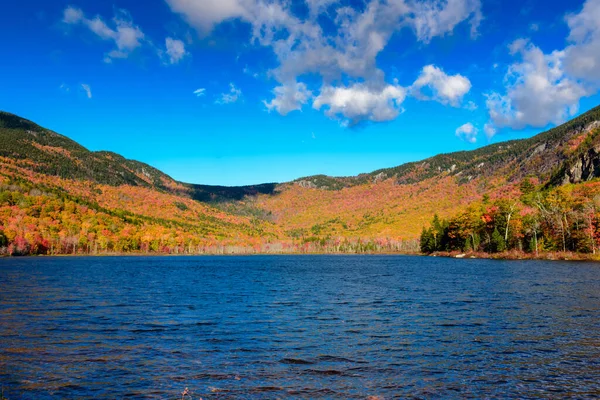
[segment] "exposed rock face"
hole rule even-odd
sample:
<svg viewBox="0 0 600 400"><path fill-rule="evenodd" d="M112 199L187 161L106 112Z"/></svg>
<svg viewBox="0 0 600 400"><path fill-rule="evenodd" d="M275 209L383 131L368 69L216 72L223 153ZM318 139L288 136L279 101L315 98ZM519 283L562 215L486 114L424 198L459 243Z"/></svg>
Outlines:
<svg viewBox="0 0 600 400"><path fill-rule="evenodd" d="M600 177L600 137L597 130L595 134L594 131L600 128L600 121L594 121L585 128L586 131L595 136L590 147L586 150L574 160L566 166L561 184L576 183L590 180L594 178Z"/></svg>
<svg viewBox="0 0 600 400"><path fill-rule="evenodd" d="M547 144L545 143L541 143L543 144L538 145L533 151L531 155L532 156L534 156L543 152L546 150Z"/></svg>
<svg viewBox="0 0 600 400"><path fill-rule="evenodd" d="M307 180L301 180L296 182L298 185L304 188L311 188L316 189L317 187L317 186L314 182Z"/></svg>
<svg viewBox="0 0 600 400"><path fill-rule="evenodd" d="M600 144L596 144L575 160L571 167L566 170L564 175L562 184L573 183L577 183L590 180L597 177L600 177Z"/></svg>
<svg viewBox="0 0 600 400"><path fill-rule="evenodd" d="M387 177L388 176L384 173L386 172L382 172L378 174L373 178L373 182L376 183L377 183L386 179Z"/></svg>

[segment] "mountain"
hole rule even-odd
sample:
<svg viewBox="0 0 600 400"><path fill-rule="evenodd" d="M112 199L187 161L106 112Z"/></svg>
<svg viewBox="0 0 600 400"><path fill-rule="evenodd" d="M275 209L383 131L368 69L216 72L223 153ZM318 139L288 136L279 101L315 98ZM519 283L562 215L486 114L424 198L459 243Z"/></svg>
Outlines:
<svg viewBox="0 0 600 400"><path fill-rule="evenodd" d="M13 114L0 111L0 248L0 252L15 254L40 253L135 251L181 253L202 252L359 251L405 251L417 249L419 235L435 213L441 218L449 218L462 212L471 204L514 196L525 180L542 192L559 186L587 182L600 176L600 106L558 127L525 140L514 140L487 146L474 150L439 155L420 161L350 177L311 176L280 184L273 183L236 187L202 185L183 183L148 165L107 151L92 152L68 138Z"/></svg>
<svg viewBox="0 0 600 400"><path fill-rule="evenodd" d="M338 190L363 184L374 183L388 179L393 179L399 184L411 184L448 173L455 176L461 176L461 183L478 177L498 175L498 168L507 170L509 180L519 179L532 174L542 174L545 179L555 166L565 161L571 148L579 145L574 138L582 138L584 133L597 127L600 120L600 106L599 106L560 126L527 139L508 141L479 148L480 149L438 155L421 161L408 163L395 167L382 169L352 177L331 177L320 175L302 178L294 181L302 186L332 190Z"/></svg>
<svg viewBox="0 0 600 400"><path fill-rule="evenodd" d="M232 215L195 199L209 199L213 200L238 199L247 194L268 193L273 185L265 185L235 188L230 191L226 188L181 183L149 165L131 160L110 152L92 152L68 138L15 115L0 112L0 253L20 254L41 253L86 253L144 251L175 253L190 252L239 252L267 248L268 242L284 240L285 236L274 223L251 216Z"/></svg>
<svg viewBox="0 0 600 400"><path fill-rule="evenodd" d="M525 177L534 177L536 182L546 187L592 179L600 175L599 170L589 167L598 165L600 148L597 144L600 139L596 133L600 118L600 106L560 126L525 140L516 140L490 145L474 150L438 155L424 160L353 177L333 177L319 176L302 178L279 186L277 196L257 196L257 206L270 211L275 222L285 230L305 235L316 233L323 235L361 237L385 237L416 238L435 213L447 218L487 195L496 198L515 189Z"/></svg>
<svg viewBox="0 0 600 400"><path fill-rule="evenodd" d="M164 188L174 182L169 176L146 164L126 159L116 153L108 152L92 152L68 138L15 115L0 111L0 156L11 158L18 162L35 161L30 167L33 171L49 175L82 180L91 180L95 182L111 185L121 185L128 184L149 187L153 186Z"/></svg>
<svg viewBox="0 0 600 400"><path fill-rule="evenodd" d="M0 111L0 156L23 161L36 161L30 168L36 172L66 178L91 181L114 186L123 185L130 185L155 188L189 196L201 201L240 200L245 196L261 193L273 193L275 184L233 187L187 184L176 181L169 176L145 163L127 159L115 153L107 151L92 152L70 139L18 116Z"/></svg>

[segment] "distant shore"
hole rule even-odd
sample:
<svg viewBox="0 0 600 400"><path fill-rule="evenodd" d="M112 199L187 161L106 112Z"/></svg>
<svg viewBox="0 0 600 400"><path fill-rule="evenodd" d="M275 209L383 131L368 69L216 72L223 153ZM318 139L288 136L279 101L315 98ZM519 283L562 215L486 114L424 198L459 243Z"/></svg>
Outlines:
<svg viewBox="0 0 600 400"><path fill-rule="evenodd" d="M539 254L516 251L509 251L497 253L475 252L465 252L453 251L451 252L435 252L430 254L426 254L414 252L363 252L359 253L353 252L279 252L275 253L261 252L235 253L182 253L176 254L147 252L107 252L92 254L79 253L75 254L52 254L30 255L23 256L19 255L12 256L8 255L0 255L0 258L45 257L163 257L217 256L298 256L317 255L340 256L368 256L387 255L410 256L437 257L464 259L520 260L572 261L589 261L600 262L600 254L591 254L571 252L539 252Z"/></svg>
<svg viewBox="0 0 600 400"><path fill-rule="evenodd" d="M413 256L426 256L425 254L412 252L321 252L254 252L210 253L178 253L136 252L103 252L101 253L76 253L44 254L22 255L0 255L0 258L44 257L118 257L122 256L139 257L179 257L202 256L293 256L316 255L323 255L340 256L347 255L351 256L372 255L390 255Z"/></svg>
<svg viewBox="0 0 600 400"><path fill-rule="evenodd" d="M594 254L570 252L548 252L530 253L519 251L509 251L496 253L474 252L469 252L465 253L457 251L451 252L435 252L427 256L434 257L442 257L464 259L484 259L507 260L536 260L559 261L600 261L600 254Z"/></svg>

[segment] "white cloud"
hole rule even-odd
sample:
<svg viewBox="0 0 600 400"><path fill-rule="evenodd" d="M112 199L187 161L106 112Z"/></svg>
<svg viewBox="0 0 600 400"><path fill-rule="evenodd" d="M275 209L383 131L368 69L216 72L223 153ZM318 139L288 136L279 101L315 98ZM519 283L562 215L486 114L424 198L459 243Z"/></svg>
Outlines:
<svg viewBox="0 0 600 400"><path fill-rule="evenodd" d="M168 55L170 64L176 64L184 58L188 53L186 52L184 43L180 40L175 39L168 37L165 39L166 45L166 54Z"/></svg>
<svg viewBox="0 0 600 400"><path fill-rule="evenodd" d="M478 109L478 105L474 102L473 101L469 101L465 104L464 108L470 111L474 111Z"/></svg>
<svg viewBox="0 0 600 400"><path fill-rule="evenodd" d="M467 123L456 129L455 133L457 137L466 142L472 143L476 143L477 139L478 129L471 123Z"/></svg>
<svg viewBox="0 0 600 400"><path fill-rule="evenodd" d="M484 132L489 141L496 133L496 130L492 124L488 123L487 122L484 126Z"/></svg>
<svg viewBox="0 0 600 400"><path fill-rule="evenodd" d="M547 54L526 39L518 39L509 46L510 53L521 59L510 66L504 80L506 93L492 92L488 94L486 103L490 117L489 128L485 133L490 137L494 135L498 129L505 127L521 129L527 126L543 127L549 124L559 124L578 113L579 102L582 97L593 95L600 87L600 0L586 0L580 13L566 15L565 19L570 29L568 39L570 43L564 50L556 50Z"/></svg>
<svg viewBox="0 0 600 400"><path fill-rule="evenodd" d="M70 6L64 10L63 15L63 22L70 24L79 23L82 19L83 21L84 17L83 13L80 9Z"/></svg>
<svg viewBox="0 0 600 400"><path fill-rule="evenodd" d="M87 84L82 84L80 85L84 92L85 92L88 99L91 99L92 97L91 87Z"/></svg>
<svg viewBox="0 0 600 400"><path fill-rule="evenodd" d="M436 36L442 36L452 31L456 25L468 18L471 26L471 35L476 36L478 27L482 19L480 0L449 0L446 2L434 1L412 2L411 10L413 14L412 21L417 37L422 41L426 43Z"/></svg>
<svg viewBox="0 0 600 400"><path fill-rule="evenodd" d="M339 0L306 0L306 2L309 8L311 15L316 15L320 14L326 10L331 5L339 2Z"/></svg>
<svg viewBox="0 0 600 400"><path fill-rule="evenodd" d="M550 123L560 124L577 112L579 99L587 95L586 89L578 82L567 75L564 70L563 63L565 56L564 51L555 51L549 54L545 54L537 47L527 41L519 39L510 45L511 53L521 56L521 62L511 64L505 77L506 94L502 95L496 92L488 93L486 103L491 121L496 128L510 127L516 129L521 129L527 126L543 127Z"/></svg>
<svg viewBox="0 0 600 400"><path fill-rule="evenodd" d="M275 97L270 102L264 101L263 102L269 111L275 110L282 115L287 115L290 111L301 110L302 106L308 102L312 95L311 91L309 91L304 83L300 82L294 82L294 83L276 87L273 91Z"/></svg>
<svg viewBox="0 0 600 400"><path fill-rule="evenodd" d="M229 19L243 17L246 13L245 5L252 2L240 0L166 0L173 11L183 15L187 22L196 27L202 33L208 33L216 24Z"/></svg>
<svg viewBox="0 0 600 400"><path fill-rule="evenodd" d="M293 2L278 0L166 0L172 10L182 15L186 21L204 35L208 34L218 23L238 19L250 25L253 42L272 49L278 63L269 75L277 81L276 87L273 91L275 98L266 102L271 108L283 113L301 109L302 101L293 101L299 93L295 85L301 82L301 78L308 75L320 75L322 88L330 90L333 84L347 78L351 81L363 81L368 88L388 86L384 73L376 65L377 56L387 45L393 34L407 28L413 32L417 40L426 44L435 38L451 34L457 25L466 22L471 26L471 34L475 36L481 19L481 0L371 0L358 9L333 0L306 0L310 15L300 20L291 10ZM378 120L375 115L362 115L365 120ZM292 102L283 101L284 94ZM323 99L331 93L321 93ZM437 98L444 100L443 94ZM456 101L453 97L448 103Z"/></svg>
<svg viewBox="0 0 600 400"><path fill-rule="evenodd" d="M580 13L567 15L566 19L570 32L568 39L572 44L565 49L565 64L567 71L576 77L585 80L592 80L597 85L600 78L600 0L587 0L584 5Z"/></svg>
<svg viewBox="0 0 600 400"><path fill-rule="evenodd" d="M411 87L411 93L416 97L420 99L437 101L443 104L449 104L455 107L458 107L464 96L471 88L471 83L469 79L459 74L453 75L448 75L441 69L433 65L427 65L422 70L420 75ZM425 93L423 89L428 89L429 93Z"/></svg>
<svg viewBox="0 0 600 400"><path fill-rule="evenodd" d="M225 104L234 103L238 101L242 95L242 91L238 88L232 83L229 84L230 88L230 92L222 93L215 103L218 104Z"/></svg>
<svg viewBox="0 0 600 400"><path fill-rule="evenodd" d="M145 37L141 29L133 24L127 12L123 10L119 10L113 19L114 28L109 27L99 15L91 19L86 18L82 10L69 6L63 11L63 22L72 25L83 25L103 40L109 40L114 42L116 48L105 55L104 62L111 62L116 58L127 58L132 51L141 46L141 41Z"/></svg>
<svg viewBox="0 0 600 400"><path fill-rule="evenodd" d="M59 87L60 90L68 93L69 91L70 93L70 88L66 83L62 83Z"/></svg>
<svg viewBox="0 0 600 400"><path fill-rule="evenodd" d="M366 120L376 122L389 121L394 119L401 113L401 105L405 98L406 94L406 90L399 86L393 85L389 85L379 88L371 88L361 82L347 87L338 87L326 86L322 88L320 94L315 99L313 103L313 108L317 109L326 108L325 114L331 118L335 119L339 119L344 123L350 125L355 125Z"/></svg>
<svg viewBox="0 0 600 400"><path fill-rule="evenodd" d="M192 93L196 95L196 97L201 97L205 95L206 88L198 88Z"/></svg>

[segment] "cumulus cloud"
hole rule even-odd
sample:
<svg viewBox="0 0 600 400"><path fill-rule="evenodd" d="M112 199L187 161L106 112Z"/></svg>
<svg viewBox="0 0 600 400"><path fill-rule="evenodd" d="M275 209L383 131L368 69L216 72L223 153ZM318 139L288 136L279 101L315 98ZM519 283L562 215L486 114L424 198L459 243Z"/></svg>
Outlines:
<svg viewBox="0 0 600 400"><path fill-rule="evenodd" d="M104 61L108 63L117 58L127 58L132 51L141 46L141 42L144 38L144 34L141 29L133 24L128 13L123 10L119 10L113 19L113 29L99 16L97 16L91 19L87 18L81 9L69 6L63 11L63 22L70 25L83 25L101 39L114 42L116 48L105 55Z"/></svg>
<svg viewBox="0 0 600 400"><path fill-rule="evenodd" d="M90 99L92 98L92 94L90 85L86 84L80 84L81 87L85 93L88 99Z"/></svg>
<svg viewBox="0 0 600 400"><path fill-rule="evenodd" d="M70 6L64 10L63 15L63 22L67 23L68 24L73 24L78 23L84 20L84 16L83 12L80 9Z"/></svg>
<svg viewBox="0 0 600 400"><path fill-rule="evenodd" d="M189 23L194 26L202 33L208 33L216 24L229 19L243 17L246 13L246 7L252 3L242 0L202 0L198 1L194 0L166 0L168 4L174 12L182 14Z"/></svg>
<svg viewBox="0 0 600 400"><path fill-rule="evenodd" d="M536 46L525 40L514 41L510 46L511 53L520 57L521 61L511 65L505 77L506 94L501 94L494 92L487 94L486 106L492 123L496 128L510 127L516 129L521 129L527 126L538 127L544 127L549 123L560 124L577 112L579 100L584 96L588 94L584 86L566 74L563 65L565 57L565 51L555 51L549 54L545 54Z"/></svg>
<svg viewBox="0 0 600 400"><path fill-rule="evenodd" d="M509 52L520 60L509 66L504 80L506 93L491 92L487 94L486 104L490 118L486 135L493 136L498 129L506 127L521 129L527 126L543 127L549 124L560 124L577 113L580 99L598 92L600 85L600 0L587 0L579 13L566 15L565 20L570 30L568 38L569 45L561 50L555 50L548 54L526 39L518 39L509 45Z"/></svg>
<svg viewBox="0 0 600 400"><path fill-rule="evenodd" d="M484 126L484 132L489 141L496 133L496 128L491 124L490 123L486 123Z"/></svg>
<svg viewBox="0 0 600 400"><path fill-rule="evenodd" d="M242 95L242 91L233 84L235 83L231 83L229 84L230 88L229 92L223 93L218 98L215 103L218 104L225 104L234 103L238 101Z"/></svg>
<svg viewBox="0 0 600 400"><path fill-rule="evenodd" d="M420 40L426 43L436 36L440 36L452 32L455 26L469 18L471 29L471 35L476 36L478 27L482 19L480 0L449 0L446 2L432 1L412 2L411 9L413 15L411 20L417 36Z"/></svg>
<svg viewBox="0 0 600 400"><path fill-rule="evenodd" d="M168 37L165 39L166 45L166 53L169 59L170 64L176 64L184 58L188 53L186 52L184 43L180 40L175 39Z"/></svg>
<svg viewBox="0 0 600 400"><path fill-rule="evenodd" d="M327 10L327 8L333 4L338 3L339 0L306 0L307 5L312 16L317 15Z"/></svg>
<svg viewBox="0 0 600 400"><path fill-rule="evenodd" d="M201 97L205 95L206 88L198 88L192 93L196 95L196 97Z"/></svg>
<svg viewBox="0 0 600 400"><path fill-rule="evenodd" d="M566 19L570 32L568 39L572 44L565 49L565 64L567 71L576 77L586 80L592 80L597 84L600 79L600 0L587 0L584 5L580 13L567 15Z"/></svg>
<svg viewBox="0 0 600 400"><path fill-rule="evenodd" d="M290 111L301 110L302 106L308 102L312 95L312 92L308 90L305 84L301 82L294 82L294 83L276 87L273 91L275 97L270 102L264 101L263 102L269 111L275 110L282 115L287 115Z"/></svg>
<svg viewBox="0 0 600 400"><path fill-rule="evenodd" d="M457 137L466 142L472 143L476 143L477 139L478 129L471 123L467 123L456 129L455 133Z"/></svg>
<svg viewBox="0 0 600 400"><path fill-rule="evenodd" d="M427 65L422 70L420 75L411 87L411 93L416 97L420 99L437 101L443 104L449 104L455 107L458 107L464 95L468 93L471 88L471 83L469 79L459 74L453 75L448 75L441 69L433 65Z"/></svg>
<svg viewBox="0 0 600 400"><path fill-rule="evenodd" d="M278 64L269 74L277 83L273 92L274 98L264 101L268 108L284 114L300 109L305 102L308 89L299 89L298 84L305 75L320 75L322 91L317 98L323 100L331 96L336 82L365 82L363 93L375 93L389 86L399 89L385 80L385 74L378 67L376 61L378 55L387 45L394 33L407 29L412 32L417 40L426 44L435 38L451 34L460 23L468 23L474 37L481 20L481 0L400 0L390 1L370 0L363 7L355 8L343 2L331 0L305 0L310 14L302 19L293 14L291 2L282 0L166 0L172 10L180 15L202 35L208 34L218 23L238 19L250 25L253 42L272 49ZM457 101L457 97L447 98L443 93L436 98L450 104ZM361 114L364 120L379 120L380 116ZM340 86L338 92L343 93L351 88ZM373 110L382 111L377 106Z"/></svg>
<svg viewBox="0 0 600 400"><path fill-rule="evenodd" d="M394 119L401 113L401 105L405 98L406 92L404 88L396 85L389 85L379 88L371 88L361 82L347 87L338 87L326 86L322 88L320 93L315 99L312 106L316 109L326 108L325 114L331 118L340 119L344 124L355 125L365 120L376 122L389 121Z"/></svg>

